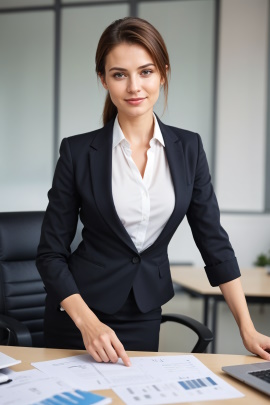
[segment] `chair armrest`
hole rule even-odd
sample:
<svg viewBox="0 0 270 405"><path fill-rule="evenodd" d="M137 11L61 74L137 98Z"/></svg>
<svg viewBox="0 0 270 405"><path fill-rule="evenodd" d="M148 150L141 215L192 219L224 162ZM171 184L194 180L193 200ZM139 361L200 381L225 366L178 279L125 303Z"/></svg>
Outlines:
<svg viewBox="0 0 270 405"><path fill-rule="evenodd" d="M32 338L30 333L28 329L25 325L13 318L5 315L0 314L0 329L5 329L8 333L8 338L7 345L13 346L17 346L32 347Z"/></svg>
<svg viewBox="0 0 270 405"><path fill-rule="evenodd" d="M194 331L197 335L198 336L198 340L196 344L192 350L192 353L203 353L210 342L213 341L213 335L209 328L205 326L205 325L194 319L184 315L176 314L163 314L162 317L161 323L163 323L169 321L175 322L183 325L188 327Z"/></svg>

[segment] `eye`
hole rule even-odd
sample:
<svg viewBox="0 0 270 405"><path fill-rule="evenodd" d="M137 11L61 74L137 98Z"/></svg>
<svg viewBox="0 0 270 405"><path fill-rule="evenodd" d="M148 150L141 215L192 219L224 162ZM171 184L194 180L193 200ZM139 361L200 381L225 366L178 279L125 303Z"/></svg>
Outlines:
<svg viewBox="0 0 270 405"><path fill-rule="evenodd" d="M113 77L119 79L123 78L124 77L125 77L124 73L118 72L114 74Z"/></svg>
<svg viewBox="0 0 270 405"><path fill-rule="evenodd" d="M146 69L144 70L140 73L144 76L148 76L152 73L154 72L150 69Z"/></svg>

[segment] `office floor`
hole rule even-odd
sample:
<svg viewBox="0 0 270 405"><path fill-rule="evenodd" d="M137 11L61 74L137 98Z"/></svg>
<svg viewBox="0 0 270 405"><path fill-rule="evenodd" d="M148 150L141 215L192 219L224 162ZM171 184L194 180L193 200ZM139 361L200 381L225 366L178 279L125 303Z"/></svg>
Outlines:
<svg viewBox="0 0 270 405"><path fill-rule="evenodd" d="M217 337L216 352L220 354L246 354L248 353L242 343L238 328L232 315L226 304L222 302L218 304ZM161 326L160 342L159 351L178 351L189 352L196 343L196 335L191 331L180 325L168 323ZM174 298L168 303L163 306L162 313L181 313L202 321L203 311L203 301L199 298L190 297L190 295L182 291L176 293ZM249 308L251 316L257 330L270 336L270 304L263 305L257 304L249 304Z"/></svg>

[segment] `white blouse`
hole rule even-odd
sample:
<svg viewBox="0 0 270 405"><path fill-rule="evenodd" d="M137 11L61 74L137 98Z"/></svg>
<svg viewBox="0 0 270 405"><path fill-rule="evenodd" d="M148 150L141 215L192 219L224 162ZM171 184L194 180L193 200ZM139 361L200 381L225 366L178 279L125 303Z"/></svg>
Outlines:
<svg viewBox="0 0 270 405"><path fill-rule="evenodd" d="M156 117L154 116L155 123L154 130L154 135L150 142L150 147L147 152L147 162L143 179L140 172L132 158L132 153L131 148L122 131L118 121L117 116L114 123L113 134L112 167L112 191L114 203L117 213L138 251L141 252L153 244L162 231L173 211L175 203L175 198L174 189L168 164L165 151L165 144Z"/></svg>

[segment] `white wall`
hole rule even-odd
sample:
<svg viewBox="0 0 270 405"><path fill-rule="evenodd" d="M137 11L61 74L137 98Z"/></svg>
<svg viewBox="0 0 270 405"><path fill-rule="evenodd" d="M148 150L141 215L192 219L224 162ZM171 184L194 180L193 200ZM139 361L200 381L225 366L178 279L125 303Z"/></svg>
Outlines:
<svg viewBox="0 0 270 405"><path fill-rule="evenodd" d="M168 47L172 64L172 76L169 100L169 108L162 118L166 122L199 132L202 136L209 162L212 154L213 134L216 138L215 173L216 191L221 209L242 214L221 213L222 224L227 231L241 266L250 266L261 251L267 251L270 246L270 214L263 214L264 204L265 170L267 63L269 0L221 0L221 11L218 72L217 130L215 135L212 126L214 50L214 0L193 0L189 1L146 2L138 4L140 16L148 19L162 32ZM53 150L53 75L54 49L53 44L54 20L53 11L0 15L0 86L0 211L45 209L47 202L47 191L51 185ZM93 129L101 125L102 104L104 96L103 88L97 84L93 61L97 39L105 27L114 19L128 15L128 4L118 5L70 8L64 10L62 16L60 138ZM185 220L174 237L169 248L170 260L176 262L188 262L203 265L200 255L193 240L188 224ZM37 4L32 0L0 0L0 6ZM44 0L43 4L51 4L51 0Z"/></svg>
<svg viewBox="0 0 270 405"><path fill-rule="evenodd" d="M167 124L197 132L201 135L210 166L211 166L211 159L213 131L212 125L213 121L213 104L214 40L214 0L193 0L176 2L175 1L140 3L139 8L139 16L148 20L159 30L163 37L168 49L171 65L171 76L168 101L168 107L163 115L163 98L155 109L162 120Z"/></svg>
<svg viewBox="0 0 270 405"><path fill-rule="evenodd" d="M8 211L46 209L47 203L45 196L51 183L53 164L53 138L52 134L53 124L53 44L54 16L52 11L40 12L29 12L10 14L0 14L0 168L0 211Z"/></svg>
<svg viewBox="0 0 270 405"><path fill-rule="evenodd" d="M249 211L264 211L265 162L267 107L268 17L268 0L222 0L221 5L221 18L219 52L218 91L216 172L216 191L221 209Z"/></svg>
<svg viewBox="0 0 270 405"><path fill-rule="evenodd" d="M267 67L269 0L221 0L221 10L218 73L218 98L216 168L216 192L221 210L241 211L237 214L221 214L221 223L228 233L237 258L241 267L252 266L258 254L262 252L267 253L270 248L270 214L255 214L264 210L265 186L265 162L267 103ZM172 262L190 262L200 266L204 264L192 238L188 223L185 220L173 238L169 248L169 256ZM240 213L253 210L254 214L246 214Z"/></svg>
<svg viewBox="0 0 270 405"><path fill-rule="evenodd" d="M90 131L102 127L102 114L105 97L105 92L102 86L97 79L95 71L95 56L96 48L99 38L104 30L113 20L127 16L129 11L128 5L125 4L121 5L114 5L103 7L96 6L88 7L80 7L77 9L64 9L62 19L61 77L60 124L60 138Z"/></svg>
<svg viewBox="0 0 270 405"><path fill-rule="evenodd" d="M270 248L270 214L241 214L221 214L221 223L228 234L236 256L240 266L243 268L252 267L257 256L261 253L267 253ZM202 259L193 239L187 220L185 219L178 229L169 246L169 253L170 261L174 263L191 263L200 266L204 266Z"/></svg>

